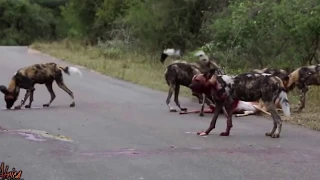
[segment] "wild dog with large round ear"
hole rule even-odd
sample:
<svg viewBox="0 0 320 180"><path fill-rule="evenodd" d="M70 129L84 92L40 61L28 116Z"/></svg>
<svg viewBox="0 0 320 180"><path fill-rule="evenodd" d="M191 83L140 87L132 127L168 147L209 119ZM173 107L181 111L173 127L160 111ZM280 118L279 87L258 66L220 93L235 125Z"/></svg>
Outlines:
<svg viewBox="0 0 320 180"><path fill-rule="evenodd" d="M189 87L190 84L194 75L199 74L206 71L212 67L212 63L208 59L208 63L205 59L205 61L201 60L204 56L203 57L199 57L198 61L194 63L189 63L185 61L179 60L176 61L167 66L167 67L164 74L165 75L165 79L169 87L168 94L166 102L170 112L176 112L177 110L170 106L170 101L171 97L174 93L176 105L180 108L181 111L187 111L187 108L181 107L178 98L181 84L183 86ZM165 62L164 61L167 56L176 56L181 53L180 52L179 50L171 49L167 49L162 52L162 56L160 60L161 62ZM193 93L199 100L199 102L205 103L209 105L209 107L213 103L207 98L201 94ZM202 113L200 113L201 117ZM214 67L218 65L213 66Z"/></svg>
<svg viewBox="0 0 320 180"><path fill-rule="evenodd" d="M43 107L48 107L56 97L53 91L52 87L52 83L56 80L57 85L66 92L67 92L72 99L72 104L71 102L70 107L74 107L75 105L73 93L74 92L70 91L64 83L62 73L63 72L69 75L74 73L79 74L81 77L82 75L81 71L77 68L69 66L60 66L55 63L47 63L43 64L36 64L23 68L19 69L12 78L7 89L3 84L0 88L1 91L4 95L5 100L7 109L11 109L11 108L19 96L20 88L25 89L26 93L24 98L18 106L15 106L15 109L20 109L24 104L30 96L29 103L24 108L30 108L33 101L33 95L35 90L34 85L37 84L45 84L51 96L50 102L43 105Z"/></svg>
<svg viewBox="0 0 320 180"><path fill-rule="evenodd" d="M210 100L210 102L215 103L213 96L214 96L214 91L212 91L212 87L210 86L214 86L214 83L211 81L209 81L209 78L212 78L212 75L216 73L217 69L218 68L213 68L203 73L205 74L198 74L194 76L190 85L189 86L190 89L195 93L202 93L206 99ZM202 105L200 112L200 116L204 116L204 106L205 102L203 102ZM225 115L227 116L226 110L224 106L223 108L219 110L218 108L219 114L221 110L222 110ZM209 107L211 106L210 104Z"/></svg>

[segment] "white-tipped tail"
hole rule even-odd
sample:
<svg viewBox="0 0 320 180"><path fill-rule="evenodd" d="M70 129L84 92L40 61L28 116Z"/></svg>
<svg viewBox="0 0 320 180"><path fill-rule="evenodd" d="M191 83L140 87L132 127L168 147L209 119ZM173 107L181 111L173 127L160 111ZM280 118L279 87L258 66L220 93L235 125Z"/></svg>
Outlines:
<svg viewBox="0 0 320 180"><path fill-rule="evenodd" d="M79 74L80 77L82 77L82 74L80 70L79 69L75 67L70 67L69 65L68 70L68 72L71 74Z"/></svg>
<svg viewBox="0 0 320 180"><path fill-rule="evenodd" d="M165 49L163 52L163 53L168 55L169 56L180 56L180 50L170 49Z"/></svg>
<svg viewBox="0 0 320 180"><path fill-rule="evenodd" d="M281 91L281 93L279 95L279 101L284 114L284 115L289 116L290 116L291 112L290 114L290 105L288 100L287 93L285 91Z"/></svg>

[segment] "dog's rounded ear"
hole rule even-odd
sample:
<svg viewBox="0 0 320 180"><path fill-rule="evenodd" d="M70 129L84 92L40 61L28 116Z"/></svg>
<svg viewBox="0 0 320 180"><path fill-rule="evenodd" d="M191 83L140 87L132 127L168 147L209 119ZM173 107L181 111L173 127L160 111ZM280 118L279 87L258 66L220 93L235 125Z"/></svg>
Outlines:
<svg viewBox="0 0 320 180"><path fill-rule="evenodd" d="M194 80L197 76L198 75L194 75L192 79L193 82Z"/></svg>
<svg viewBox="0 0 320 180"><path fill-rule="evenodd" d="M210 69L203 74L206 80L210 79L216 72L216 68L211 68L213 69Z"/></svg>
<svg viewBox="0 0 320 180"><path fill-rule="evenodd" d="M287 75L283 77L284 82L285 81L289 81L289 76Z"/></svg>
<svg viewBox="0 0 320 180"><path fill-rule="evenodd" d="M3 94L7 95L9 92L7 88L5 87L7 86L1 85L0 86L0 90Z"/></svg>

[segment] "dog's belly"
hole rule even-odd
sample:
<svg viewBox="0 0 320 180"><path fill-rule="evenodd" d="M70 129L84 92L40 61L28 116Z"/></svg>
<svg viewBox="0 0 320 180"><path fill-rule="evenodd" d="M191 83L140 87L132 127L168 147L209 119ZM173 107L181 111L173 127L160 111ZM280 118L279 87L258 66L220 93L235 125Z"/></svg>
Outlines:
<svg viewBox="0 0 320 180"><path fill-rule="evenodd" d="M232 93L232 98L235 99L243 101L250 102L258 101L261 97L261 93L258 91L256 91L250 92L246 90L244 91L240 91Z"/></svg>
<svg viewBox="0 0 320 180"><path fill-rule="evenodd" d="M49 76L40 76L34 79L34 84L44 84L49 82L53 82L54 78L51 76L47 77Z"/></svg>

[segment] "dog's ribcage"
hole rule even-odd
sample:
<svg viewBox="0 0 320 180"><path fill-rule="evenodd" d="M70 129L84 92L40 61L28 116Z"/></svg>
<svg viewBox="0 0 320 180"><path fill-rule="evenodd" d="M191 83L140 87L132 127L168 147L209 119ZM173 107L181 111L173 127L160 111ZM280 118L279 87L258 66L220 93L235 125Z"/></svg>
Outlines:
<svg viewBox="0 0 320 180"><path fill-rule="evenodd" d="M227 75L217 76L218 83L216 88L218 97L223 97L221 96L226 95L234 99L245 101L257 101L261 98L265 100L271 101L278 95L280 87L280 83L278 79L273 76L267 74L251 73L245 73L235 76L229 76Z"/></svg>

